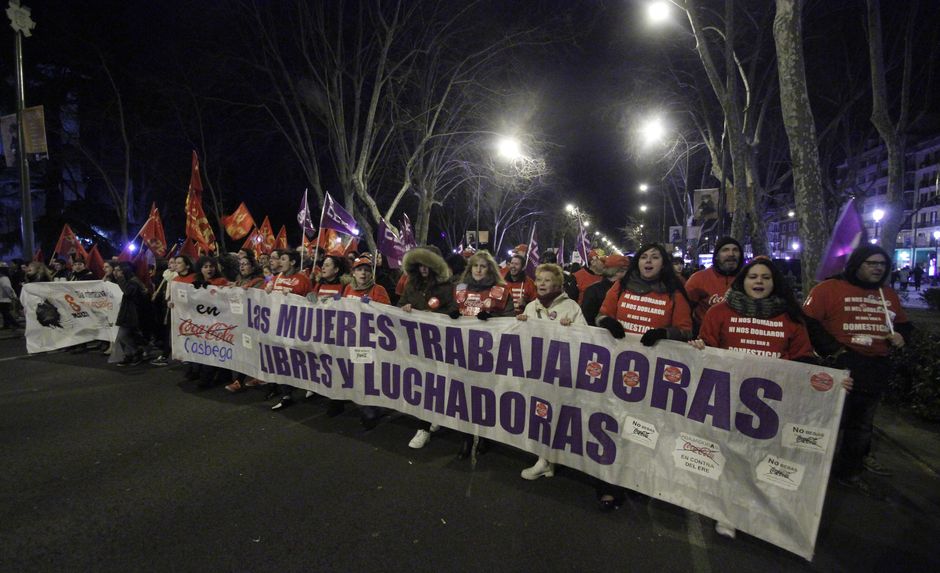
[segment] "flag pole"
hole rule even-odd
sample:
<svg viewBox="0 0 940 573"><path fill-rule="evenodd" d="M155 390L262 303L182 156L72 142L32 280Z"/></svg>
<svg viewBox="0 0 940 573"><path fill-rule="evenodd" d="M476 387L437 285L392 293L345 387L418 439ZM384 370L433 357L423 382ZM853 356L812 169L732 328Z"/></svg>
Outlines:
<svg viewBox="0 0 940 573"><path fill-rule="evenodd" d="M310 275L311 279L315 278L313 277L318 257L319 246L320 238L322 233L323 219L325 212L326 197L324 197L323 204L321 208L321 217L319 221L317 232L317 240L315 245L315 249L311 271ZM328 191L326 195L328 196Z"/></svg>
<svg viewBox="0 0 940 573"><path fill-rule="evenodd" d="M534 234L537 223L537 220L533 225L532 229L530 233L530 239L527 245L526 252L526 256L524 265L523 270L524 274L528 268L528 264L529 256L532 246L532 241L534 237Z"/></svg>
<svg viewBox="0 0 940 573"><path fill-rule="evenodd" d="M304 263L304 256L306 249L304 244L306 237L304 225L305 224L301 223L301 243L300 247L301 255L301 260L300 271L302 274ZM307 205L305 200L305 211L306 213ZM310 272L313 273L313 267ZM305 193L306 196L306 190Z"/></svg>

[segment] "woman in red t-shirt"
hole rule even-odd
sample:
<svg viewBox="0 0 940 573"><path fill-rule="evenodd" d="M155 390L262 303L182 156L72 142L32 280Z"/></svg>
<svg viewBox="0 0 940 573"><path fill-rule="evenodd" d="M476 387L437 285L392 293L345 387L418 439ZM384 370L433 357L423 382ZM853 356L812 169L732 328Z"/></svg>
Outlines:
<svg viewBox="0 0 940 573"><path fill-rule="evenodd" d="M366 302L372 301L385 304L391 304L390 297L384 287L375 283L373 271L373 259L368 254L364 254L354 260L352 266L352 282L345 287L342 297L347 298L358 298Z"/></svg>
<svg viewBox="0 0 940 573"><path fill-rule="evenodd" d="M284 250L280 252L278 266L279 274L271 280L266 288L266 292L279 292L285 294L289 293L305 297L312 289L312 285L307 274L300 270L300 255L296 251Z"/></svg>
<svg viewBox="0 0 940 573"><path fill-rule="evenodd" d="M691 337L692 324L690 305L686 293L671 264L671 257L661 245L656 243L642 246L634 256L627 274L618 282L613 284L606 296L595 322L599 326L608 330L616 338L623 338L627 332L642 335L641 342L650 347L660 339L687 340Z"/></svg>
<svg viewBox="0 0 940 573"><path fill-rule="evenodd" d="M492 317L511 317L515 315L511 297L511 292L501 275L498 265L492 255L488 251L482 250L474 253L468 258L466 267L458 283L454 288L454 298L458 307L449 314L450 318L473 317L484 321ZM467 433L457 457L461 459L474 455L474 451L481 454L488 446L488 442L482 438L476 439Z"/></svg>
<svg viewBox="0 0 940 573"><path fill-rule="evenodd" d="M700 349L706 346L744 352L757 355L792 360L812 358L814 354L800 307L782 275L768 259L759 257L744 266L733 281L724 301L713 306L707 311L700 330L699 339L689 343Z"/></svg>
<svg viewBox="0 0 940 573"><path fill-rule="evenodd" d="M760 356L810 362L816 362L801 308L784 277L768 258L762 256L756 258L742 268L733 281L723 301L709 308L704 317L699 334L700 338L688 343L701 350L706 346L743 352ZM737 535L733 524L717 521L714 528L718 534L732 539ZM852 379L845 379L842 384L847 390L851 389Z"/></svg>
<svg viewBox="0 0 940 573"><path fill-rule="evenodd" d="M347 275L348 264L348 260L345 256L328 255L323 259L318 278L308 299L315 301L320 301L341 295L345 287L343 278Z"/></svg>
<svg viewBox="0 0 940 573"><path fill-rule="evenodd" d="M175 282L179 282L192 284L195 279L194 269L194 265L190 257L183 255L179 255L173 259L175 265L174 269L177 274L172 280Z"/></svg>
<svg viewBox="0 0 940 573"><path fill-rule="evenodd" d="M600 327L607 329L615 338L623 339L627 332L641 336L640 341L644 346L651 346L662 339L685 341L691 337L692 325L691 311L686 293L671 264L671 257L662 245L653 243L641 247L633 257L628 272L609 289L595 322ZM602 510L607 511L621 507L625 498L625 488L596 480L596 494Z"/></svg>

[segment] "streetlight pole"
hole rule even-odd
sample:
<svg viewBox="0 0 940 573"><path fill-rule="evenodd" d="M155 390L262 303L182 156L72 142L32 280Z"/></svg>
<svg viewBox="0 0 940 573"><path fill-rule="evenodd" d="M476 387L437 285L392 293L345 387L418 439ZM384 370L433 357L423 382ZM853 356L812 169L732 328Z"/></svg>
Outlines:
<svg viewBox="0 0 940 573"><path fill-rule="evenodd" d="M6 13L15 32L15 50L16 70L18 142L16 150L20 174L22 208L21 213L21 228L23 248L23 258L31 261L35 252L32 208L31 199L31 189L26 151L26 140L24 120L25 94L23 68L22 35L31 36L31 30L37 25L31 19L30 9L20 5L20 0L10 0Z"/></svg>

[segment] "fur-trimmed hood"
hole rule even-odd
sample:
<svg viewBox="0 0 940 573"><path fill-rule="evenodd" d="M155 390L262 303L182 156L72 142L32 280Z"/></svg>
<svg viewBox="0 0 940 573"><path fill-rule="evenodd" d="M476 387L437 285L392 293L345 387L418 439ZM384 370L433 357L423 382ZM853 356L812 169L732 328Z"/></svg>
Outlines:
<svg viewBox="0 0 940 573"><path fill-rule="evenodd" d="M421 265L427 266L435 276L438 282L445 282L449 280L451 276L451 272L448 266L442 257L428 248L420 247L413 249L405 254L402 265L411 282L420 280L419 267Z"/></svg>

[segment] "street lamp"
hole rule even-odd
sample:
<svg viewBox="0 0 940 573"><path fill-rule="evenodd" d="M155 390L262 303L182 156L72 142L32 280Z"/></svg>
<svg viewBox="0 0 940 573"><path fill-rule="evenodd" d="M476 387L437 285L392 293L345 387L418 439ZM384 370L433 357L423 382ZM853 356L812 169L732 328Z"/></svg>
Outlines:
<svg viewBox="0 0 940 573"><path fill-rule="evenodd" d="M793 218L795 216L795 212L793 210L789 210L787 214L787 215L789 218Z"/></svg>
<svg viewBox="0 0 940 573"><path fill-rule="evenodd" d="M518 140L512 137L501 137L497 142L497 151L500 156L508 160L513 161L520 159L523 157L521 146Z"/></svg>
<svg viewBox="0 0 940 573"><path fill-rule="evenodd" d="M650 3L647 8L647 16L650 22L654 24L659 24L670 19L671 15L671 10L669 3L663 0L661 0Z"/></svg>
<svg viewBox="0 0 940 573"><path fill-rule="evenodd" d="M638 190L641 192L646 192L650 189L649 188L648 184L644 183L642 183L638 186Z"/></svg>
<svg viewBox="0 0 940 573"><path fill-rule="evenodd" d="M665 134L665 128L660 117L654 117L643 124L640 129L640 133L644 142L648 145L652 145L661 142Z"/></svg>
<svg viewBox="0 0 940 573"><path fill-rule="evenodd" d="M641 204L639 208L641 212L645 213L646 212L648 208L647 205L643 204Z"/></svg>

